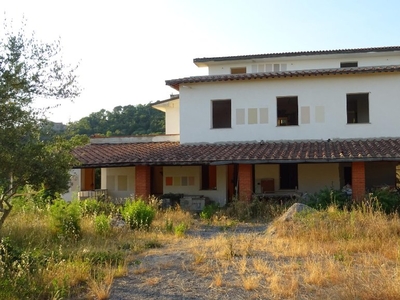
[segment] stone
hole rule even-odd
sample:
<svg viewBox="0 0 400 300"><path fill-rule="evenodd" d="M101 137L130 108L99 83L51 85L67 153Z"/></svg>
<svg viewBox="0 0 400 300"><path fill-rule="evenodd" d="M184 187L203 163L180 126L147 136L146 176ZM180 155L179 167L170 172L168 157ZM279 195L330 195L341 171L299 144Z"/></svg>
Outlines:
<svg viewBox="0 0 400 300"><path fill-rule="evenodd" d="M288 221L292 220L294 215L300 212L305 211L309 211L311 212L316 211L316 210L302 203L294 203L282 216L281 215L277 221L280 222Z"/></svg>

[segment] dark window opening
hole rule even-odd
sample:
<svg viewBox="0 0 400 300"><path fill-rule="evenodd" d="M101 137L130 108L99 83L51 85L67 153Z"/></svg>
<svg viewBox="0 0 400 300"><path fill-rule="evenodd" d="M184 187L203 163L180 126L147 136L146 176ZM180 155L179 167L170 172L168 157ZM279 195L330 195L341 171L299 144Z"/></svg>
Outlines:
<svg viewBox="0 0 400 300"><path fill-rule="evenodd" d="M347 94L347 122L348 124L357 123L369 123L369 106L368 93L364 93L360 94Z"/></svg>
<svg viewBox="0 0 400 300"><path fill-rule="evenodd" d="M210 165L203 165L201 169L202 174L201 175L202 180L201 185L201 189L204 190L209 190L214 189L214 191L217 187L216 170L216 166Z"/></svg>
<svg viewBox="0 0 400 300"><path fill-rule="evenodd" d="M283 126L298 125L298 97L280 97L282 98L277 98L277 126Z"/></svg>
<svg viewBox="0 0 400 300"><path fill-rule="evenodd" d="M286 164L280 164L280 189L297 189L298 185L298 165L293 163L288 163Z"/></svg>
<svg viewBox="0 0 400 300"><path fill-rule="evenodd" d="M231 100L213 100L212 103L212 128L231 128Z"/></svg>
<svg viewBox="0 0 400 300"><path fill-rule="evenodd" d="M340 64L340 68L347 68L354 67L358 67L358 62L341 62Z"/></svg>
<svg viewBox="0 0 400 300"><path fill-rule="evenodd" d="M234 67L236 68L231 68L231 74L242 74L246 73L246 67Z"/></svg>
<svg viewBox="0 0 400 300"><path fill-rule="evenodd" d="M347 184L352 185L352 168L350 167L345 167L343 168L344 174L344 184L347 185Z"/></svg>

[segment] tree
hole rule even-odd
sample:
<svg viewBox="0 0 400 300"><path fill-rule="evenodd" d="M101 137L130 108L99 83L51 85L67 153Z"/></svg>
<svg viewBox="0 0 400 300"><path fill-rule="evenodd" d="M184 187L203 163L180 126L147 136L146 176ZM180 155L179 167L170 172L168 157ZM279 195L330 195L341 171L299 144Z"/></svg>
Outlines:
<svg viewBox="0 0 400 300"><path fill-rule="evenodd" d="M64 65L60 56L61 52L60 42L45 43L37 39L34 33L27 35L24 26L16 32L5 25L5 35L0 41L0 200L0 229L12 208L11 198L22 187L27 184L38 190L42 185L61 193L68 188L69 177L68 171L75 162L70 152L72 145L61 139L41 139L41 129L46 125L42 120L46 108L40 110L33 107L34 101L39 98L62 99L72 99L80 94L76 74L77 66Z"/></svg>
<svg viewBox="0 0 400 300"><path fill-rule="evenodd" d="M151 103L144 105L140 104L136 106L131 105L123 106L117 106L111 111L107 111L103 109L98 112L91 113L89 116L83 118L78 121L69 123L67 127L66 134L68 136L73 136L77 134L95 135L98 134L106 136L124 136L133 135L156 134L161 134L165 132L165 118L164 113L152 107Z"/></svg>

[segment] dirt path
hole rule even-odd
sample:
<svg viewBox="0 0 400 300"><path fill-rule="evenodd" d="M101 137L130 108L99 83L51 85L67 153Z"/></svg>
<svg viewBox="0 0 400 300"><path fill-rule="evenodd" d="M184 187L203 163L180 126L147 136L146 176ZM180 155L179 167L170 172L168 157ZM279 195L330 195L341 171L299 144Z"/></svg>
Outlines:
<svg viewBox="0 0 400 300"><path fill-rule="evenodd" d="M212 238L228 234L232 235L239 234L245 235L265 232L266 225L258 226L243 224L237 226L222 233L220 227L204 226L188 232L186 237L167 244L160 248L148 250L137 257L137 263L130 266L128 276L116 279L112 288L110 300L139 299L242 299L259 299L257 291L248 291L242 288L237 273L224 271L224 283L216 287L215 282L214 262L211 260L204 262L200 265L196 263L193 253L195 245Z"/></svg>

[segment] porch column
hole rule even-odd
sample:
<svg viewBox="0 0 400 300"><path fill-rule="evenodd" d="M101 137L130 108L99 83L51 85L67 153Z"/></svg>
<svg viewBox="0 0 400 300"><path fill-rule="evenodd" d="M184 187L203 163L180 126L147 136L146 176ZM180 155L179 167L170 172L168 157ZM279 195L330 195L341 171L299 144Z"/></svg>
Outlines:
<svg viewBox="0 0 400 300"><path fill-rule="evenodd" d="M353 199L358 200L362 200L365 194L365 188L366 190L365 181L365 163L363 162L352 162L352 193Z"/></svg>
<svg viewBox="0 0 400 300"><path fill-rule="evenodd" d="M251 201L253 190L253 184L252 165L250 164L239 164L238 173L239 196L239 200Z"/></svg>
<svg viewBox="0 0 400 300"><path fill-rule="evenodd" d="M149 166L136 166L135 169L135 192L136 196L145 198L145 199L149 197L151 192L151 167Z"/></svg>

